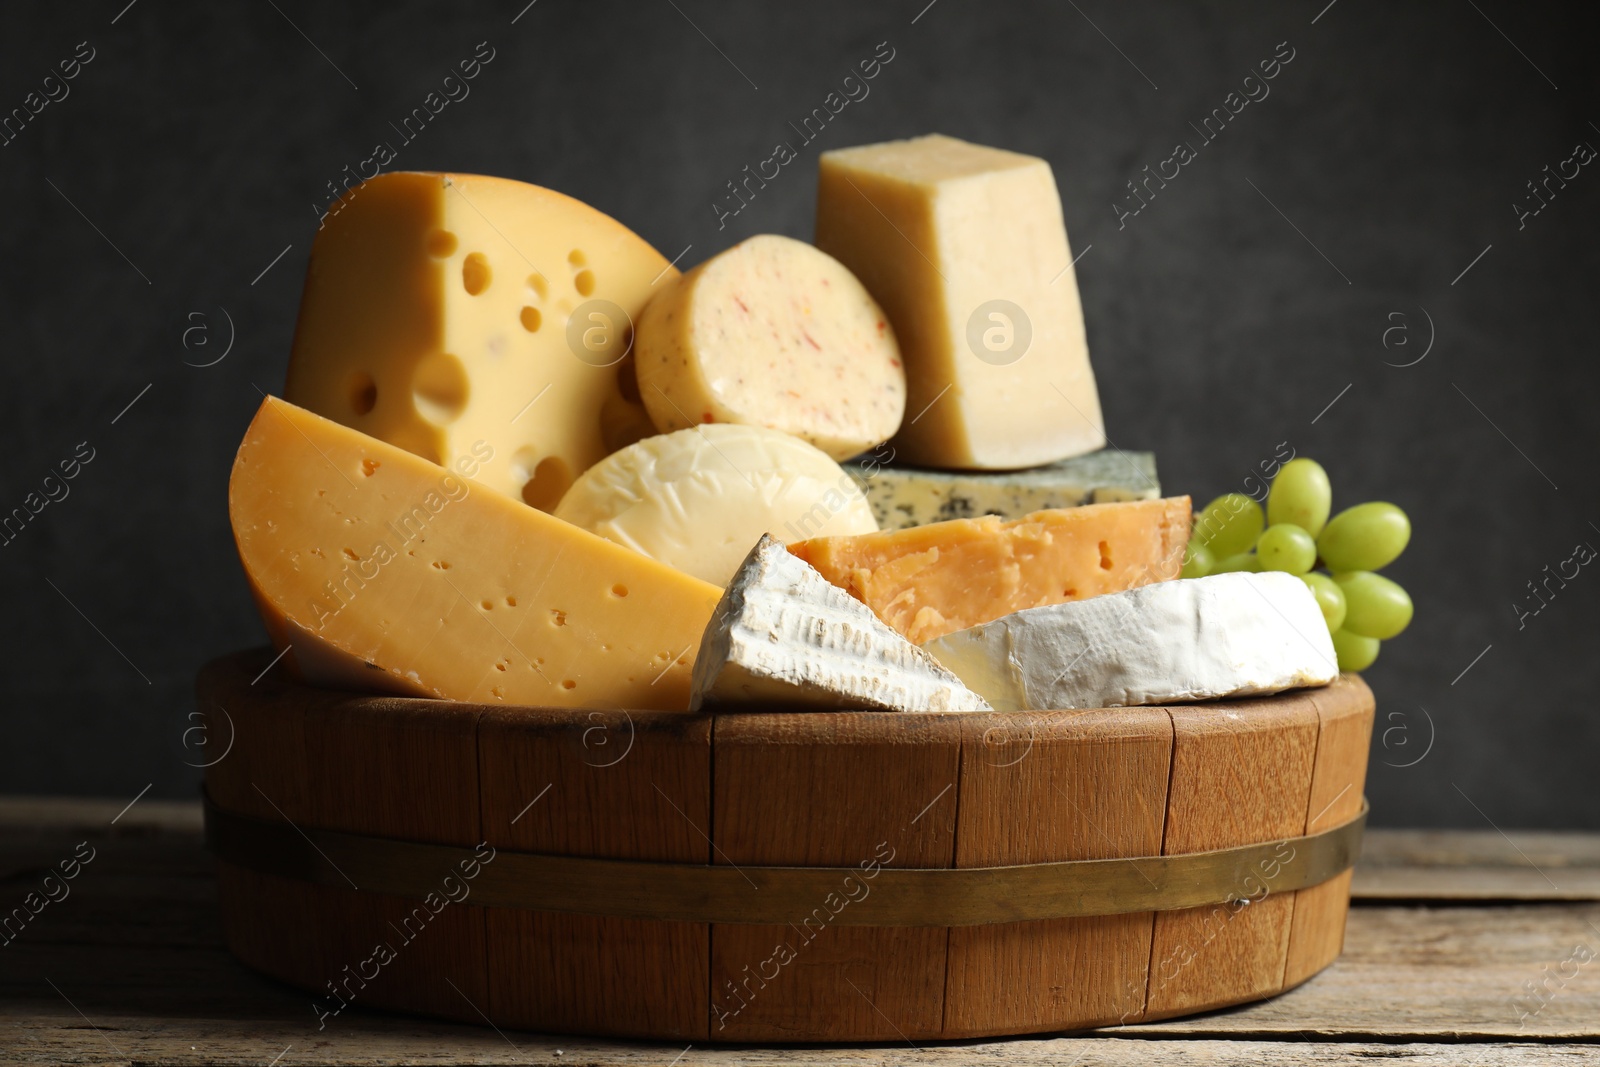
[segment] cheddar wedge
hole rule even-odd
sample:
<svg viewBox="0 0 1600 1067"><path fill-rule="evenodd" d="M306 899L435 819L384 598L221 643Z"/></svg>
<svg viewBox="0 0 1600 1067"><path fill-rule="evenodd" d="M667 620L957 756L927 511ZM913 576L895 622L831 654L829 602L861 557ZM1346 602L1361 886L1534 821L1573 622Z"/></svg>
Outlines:
<svg viewBox="0 0 1600 1067"><path fill-rule="evenodd" d="M906 529L850 536L816 538L789 545L791 551L872 609L888 625L915 645L1022 610L1121 591L1178 577L1190 528L1190 498L1110 503L1041 511L1008 522L994 516L941 522Z"/></svg>
<svg viewBox="0 0 1600 1067"><path fill-rule="evenodd" d="M494 449L481 442L447 469L271 396L263 402L239 449L230 484L230 515L240 557L270 637L296 673L310 683L476 702L685 710L689 707L692 658L722 590L499 494L471 477L491 463Z"/></svg>

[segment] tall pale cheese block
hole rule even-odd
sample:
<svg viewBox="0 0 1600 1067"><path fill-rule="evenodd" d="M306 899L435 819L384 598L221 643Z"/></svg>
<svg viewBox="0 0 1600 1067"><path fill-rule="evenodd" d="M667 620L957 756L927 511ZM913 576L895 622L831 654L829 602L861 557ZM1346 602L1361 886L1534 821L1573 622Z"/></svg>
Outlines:
<svg viewBox="0 0 1600 1067"><path fill-rule="evenodd" d="M609 453L652 431L634 383L629 353L633 320L658 286L677 276L665 258L620 223L575 199L537 186L505 179L459 174L398 172L381 175L353 189L331 210L313 245L284 392L288 400L435 462L450 463L483 442L495 450L478 475L483 484L542 509L552 509L576 476Z"/></svg>
<svg viewBox="0 0 1600 1067"><path fill-rule="evenodd" d="M904 357L907 375L906 420L893 442L902 463L935 468L1012 469L1043 465L1104 446L1102 413L1086 343L1081 306L1059 196L1050 167L1043 159L933 135L828 152L820 157L816 244L857 275L889 315Z"/></svg>
<svg viewBox="0 0 1600 1067"><path fill-rule="evenodd" d="M243 566L270 637L302 680L318 684L487 703L687 710L693 655L722 590L488 489L470 477L489 461L487 452L465 455L447 469L271 396L264 401L239 448L230 484L230 517Z"/></svg>

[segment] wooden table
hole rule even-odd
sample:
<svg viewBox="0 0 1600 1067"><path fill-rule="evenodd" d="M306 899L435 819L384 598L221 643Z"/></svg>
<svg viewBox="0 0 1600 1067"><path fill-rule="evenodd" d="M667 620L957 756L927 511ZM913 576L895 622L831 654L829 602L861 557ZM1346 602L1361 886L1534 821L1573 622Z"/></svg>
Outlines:
<svg viewBox="0 0 1600 1067"><path fill-rule="evenodd" d="M1333 967L1296 990L1269 1002L1197 1017L1058 1036L1014 1040L852 1048L701 1048L543 1036L348 1010L319 1031L308 995L254 975L235 963L220 945L212 864L201 848L199 805L141 800L125 811L119 801L0 799L0 920L65 861L93 854L36 917L0 932L0 1063L455 1064L659 1065L728 1064L1048 1064L1054 1067L1183 1062L1187 1064L1319 1064L1382 1056L1420 1065L1600 1063L1600 834L1370 831L1357 875L1344 955Z"/></svg>

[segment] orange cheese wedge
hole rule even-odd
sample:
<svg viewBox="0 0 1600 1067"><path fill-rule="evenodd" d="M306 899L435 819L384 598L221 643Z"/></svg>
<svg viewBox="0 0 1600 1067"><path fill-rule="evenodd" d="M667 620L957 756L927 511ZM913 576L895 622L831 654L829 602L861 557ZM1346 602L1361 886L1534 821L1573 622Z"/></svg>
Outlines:
<svg viewBox="0 0 1600 1067"><path fill-rule="evenodd" d="M1186 497L1043 510L1008 522L995 516L955 520L878 533L817 538L789 545L791 551L821 572L828 580L868 605L887 624L915 645L1025 609L1127 590L1178 576L1190 530L1190 500Z"/></svg>
<svg viewBox="0 0 1600 1067"><path fill-rule="evenodd" d="M297 675L310 683L476 702L687 710L693 656L722 590L527 506L470 479L494 451L482 442L447 468L270 396L263 402L239 449L230 484L230 515L241 559L268 632Z"/></svg>

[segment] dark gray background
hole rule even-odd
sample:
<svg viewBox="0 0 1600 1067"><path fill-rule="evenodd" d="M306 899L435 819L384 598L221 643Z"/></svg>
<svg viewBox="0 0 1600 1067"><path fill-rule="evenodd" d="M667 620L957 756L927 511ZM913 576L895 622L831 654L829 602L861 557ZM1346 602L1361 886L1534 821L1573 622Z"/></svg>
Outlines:
<svg viewBox="0 0 1600 1067"><path fill-rule="evenodd" d="M1415 520L1414 546L1389 572L1414 593L1418 619L1367 674L1380 699L1368 789L1380 824L1600 827L1594 688L1600 575L1585 570L1522 627L1512 605L1584 540L1598 546L1595 329L1600 166L1588 166L1520 231L1512 203L1582 140L1600 146L1592 30L1570 6L1489 0L1214 3L726 3L696 0L327 5L285 0L210 5L100 0L14 10L0 42L0 111L10 111L85 39L96 57L0 154L0 194L6 207L0 349L6 354L0 512L9 511L85 439L96 458L0 556L0 656L6 690L0 792L193 796L203 750L184 741L193 672L209 656L263 640L238 571L225 514L225 487L234 448L264 391L280 389L305 262L329 180L368 154L482 40L496 58L395 161L394 168L477 171L542 183L594 203L688 265L753 232L810 236L818 150L935 131L1044 156L1053 165L1065 205L1110 435L1120 447L1155 450L1166 490L1205 498L1235 488L1284 441L1328 466L1339 506L1373 498L1400 502ZM719 233L710 205L725 181L759 160L884 40L896 57L745 212ZM1284 40L1296 55L1256 102L1123 229L1110 207L1145 164L1154 165Z"/></svg>

